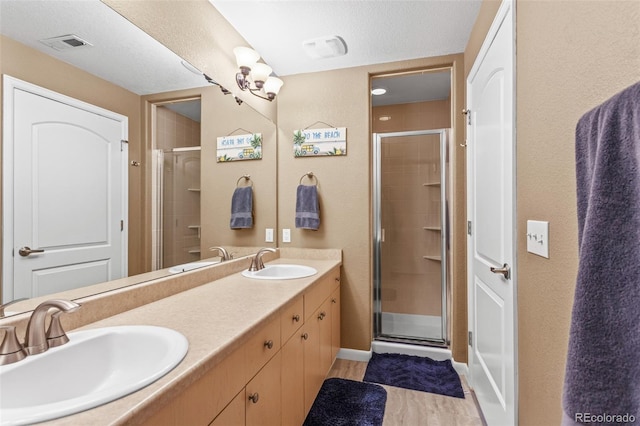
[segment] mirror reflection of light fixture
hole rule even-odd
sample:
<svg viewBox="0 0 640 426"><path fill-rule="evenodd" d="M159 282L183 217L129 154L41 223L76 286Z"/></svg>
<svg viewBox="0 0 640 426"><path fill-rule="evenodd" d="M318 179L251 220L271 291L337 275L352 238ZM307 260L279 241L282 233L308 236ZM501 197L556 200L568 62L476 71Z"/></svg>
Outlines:
<svg viewBox="0 0 640 426"><path fill-rule="evenodd" d="M253 49L246 47L237 47L233 49L236 58L237 65L240 71L236 75L236 81L240 89L244 91L248 90L255 96L271 101L275 98L283 84L283 81L276 77L270 76L272 69L267 64L256 62L260 59L260 55ZM255 87L251 87L252 82Z"/></svg>

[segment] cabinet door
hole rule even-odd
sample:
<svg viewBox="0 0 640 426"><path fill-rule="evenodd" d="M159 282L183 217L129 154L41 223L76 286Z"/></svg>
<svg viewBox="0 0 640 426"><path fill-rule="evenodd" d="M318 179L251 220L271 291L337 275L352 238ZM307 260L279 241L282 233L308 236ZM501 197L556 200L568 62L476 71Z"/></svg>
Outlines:
<svg viewBox="0 0 640 426"><path fill-rule="evenodd" d="M300 329L304 319L303 304L303 296L300 296L283 308L281 315L281 339L283 344Z"/></svg>
<svg viewBox="0 0 640 426"><path fill-rule="evenodd" d="M299 426L304 422L305 416L304 383L304 349L306 342L305 335L305 330L301 330L291 337L281 350L282 362L281 384L282 388L282 424L286 426Z"/></svg>
<svg viewBox="0 0 640 426"><path fill-rule="evenodd" d="M324 380L324 378L330 369L333 362L332 353L332 332L331 303L330 298L327 298L321 306L315 319L319 323L320 341L320 364L319 368Z"/></svg>
<svg viewBox="0 0 640 426"><path fill-rule="evenodd" d="M339 285L333 292L330 299L331 301L331 326L332 330L331 334L332 346L332 363L336 357L341 346L341 316L340 289Z"/></svg>
<svg viewBox="0 0 640 426"><path fill-rule="evenodd" d="M281 387L280 383L281 375L281 352L279 351L273 357L246 386L245 413L247 426L262 425L281 425Z"/></svg>
<svg viewBox="0 0 640 426"><path fill-rule="evenodd" d="M306 321L302 329L307 338L304 342L304 386L305 416L309 411L315 399L324 379L324 375L320 368L320 324L316 319L321 309L315 311L316 315Z"/></svg>
<svg viewBox="0 0 640 426"><path fill-rule="evenodd" d="M281 344L280 334L281 330L280 321L280 315L270 321L257 331L255 335L249 339L246 345L247 355L247 360L246 377L245 383L249 382L258 371L280 350Z"/></svg>
<svg viewBox="0 0 640 426"><path fill-rule="evenodd" d="M216 418L209 426L245 426L245 389L243 389Z"/></svg>

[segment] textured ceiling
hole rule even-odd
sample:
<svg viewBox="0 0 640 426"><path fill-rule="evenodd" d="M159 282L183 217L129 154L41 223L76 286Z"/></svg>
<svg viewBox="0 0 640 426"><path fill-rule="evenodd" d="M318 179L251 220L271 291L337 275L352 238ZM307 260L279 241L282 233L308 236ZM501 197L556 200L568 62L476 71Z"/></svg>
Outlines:
<svg viewBox="0 0 640 426"><path fill-rule="evenodd" d="M141 95L202 86L207 84L201 75L197 75L187 70L181 63L181 59L168 49L98 0L35 0L0 0L0 33L21 43L89 72L126 89ZM74 34L90 43L94 46L60 51L56 51L37 40L72 34Z"/></svg>
<svg viewBox="0 0 640 426"><path fill-rule="evenodd" d="M481 4L481 0L421 0L417 1L389 0L338 1L334 0L292 0L248 1L209 0L230 23L280 76L443 55L463 52ZM303 41L333 35L341 36L347 44L348 53L344 56L313 60L306 55L302 46Z"/></svg>
<svg viewBox="0 0 640 426"><path fill-rule="evenodd" d="M317 0L289 0L250 1L209 0L215 7L280 76L463 52L480 5L480 0L424 0L418 1L386 0L339 1ZM204 86L203 77L187 70L175 54L98 0L0 0L0 30L2 34L141 95ZM442 92L449 93L450 77L430 73L389 78L384 82L388 95L374 98L374 105L444 98ZM311 59L303 52L302 41L328 35L340 35L347 43L347 54L338 58ZM57 52L37 40L74 33L94 46Z"/></svg>

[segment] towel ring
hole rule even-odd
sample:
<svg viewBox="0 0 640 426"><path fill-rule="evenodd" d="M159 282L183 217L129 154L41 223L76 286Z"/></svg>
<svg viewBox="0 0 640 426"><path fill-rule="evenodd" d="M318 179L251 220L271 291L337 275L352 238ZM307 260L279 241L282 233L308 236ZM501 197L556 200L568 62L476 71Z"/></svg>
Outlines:
<svg viewBox="0 0 640 426"><path fill-rule="evenodd" d="M253 183L250 178L250 175L242 175L237 181L236 187L237 186L238 188L240 183L244 178L244 180L249 182L249 186L253 186Z"/></svg>
<svg viewBox="0 0 640 426"><path fill-rule="evenodd" d="M313 172L309 172L302 175L299 181L299 184L302 184L302 182L305 177L308 177L310 180L315 179L316 183L316 185L318 184L318 180L316 176L315 176Z"/></svg>

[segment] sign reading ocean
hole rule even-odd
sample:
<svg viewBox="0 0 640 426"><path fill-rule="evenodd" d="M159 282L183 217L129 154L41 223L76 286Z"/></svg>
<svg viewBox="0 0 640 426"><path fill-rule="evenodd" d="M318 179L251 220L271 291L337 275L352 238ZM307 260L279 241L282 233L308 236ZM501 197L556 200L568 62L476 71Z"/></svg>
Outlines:
<svg viewBox="0 0 640 426"><path fill-rule="evenodd" d="M299 130L294 131L293 144L294 157L323 156L327 156L346 155L347 151L346 146L346 127L340 128L312 129Z"/></svg>
<svg viewBox="0 0 640 426"><path fill-rule="evenodd" d="M248 134L219 137L217 139L217 162L225 162L243 160L257 160L262 158L262 137L261 133L255 133L253 134Z"/></svg>

